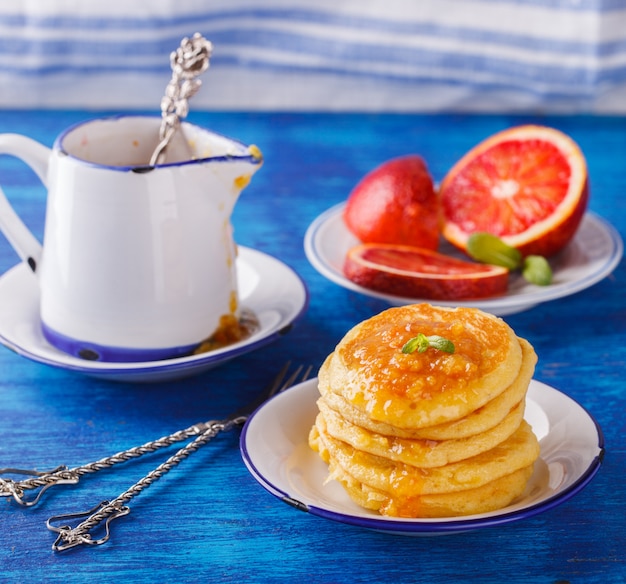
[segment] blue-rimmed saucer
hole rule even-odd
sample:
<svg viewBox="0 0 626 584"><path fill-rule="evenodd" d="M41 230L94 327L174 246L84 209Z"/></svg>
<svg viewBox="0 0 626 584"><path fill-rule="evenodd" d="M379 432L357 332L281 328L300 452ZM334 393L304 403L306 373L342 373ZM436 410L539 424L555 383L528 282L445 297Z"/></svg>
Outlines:
<svg viewBox="0 0 626 584"><path fill-rule="evenodd" d="M604 219L588 211L575 236L562 252L550 259L553 271L553 284L543 287L528 284L520 274L511 274L507 293L502 296L474 300L446 301L434 300L439 306L471 306L500 316L521 312L542 303L574 294L595 284L610 274L619 263L623 253L623 242L617 230ZM395 296L374 291L357 285L344 276L343 267L347 251L359 242L348 230L342 219L345 202L329 209L317 217L308 228L305 236L304 245L307 258L316 270L331 281L347 289L372 297L379 298L397 306L419 302L425 299ZM468 259L449 244L442 243L441 252L462 259Z"/></svg>
<svg viewBox="0 0 626 584"><path fill-rule="evenodd" d="M531 381L527 396L525 416L540 442L541 454L524 494L507 507L493 512L452 518L432 519L416 519L385 517L359 506L351 500L337 481L327 481L328 467L308 445L308 435L318 411L316 403L319 395L316 378L298 385L280 394L265 404L250 417L243 429L240 444L244 462L255 479L274 496L296 508L327 519L371 529L403 535L424 536L454 533L501 525L531 517L560 505L578 493L590 482L600 468L604 446L603 435L598 425L586 410L572 399L556 389L535 380Z"/></svg>
<svg viewBox="0 0 626 584"><path fill-rule="evenodd" d="M170 380L198 374L245 353L255 350L277 339L288 331L308 307L308 292L302 279L289 267L275 258L259 251L240 246L237 261L237 273L241 306L255 315L259 324L258 329L248 338L223 348L199 354L165 360L130 363L87 361L64 353L51 346L43 336L39 314L39 293L37 282L28 266L22 263L12 268L0 277L0 342L21 355L37 362L91 376L115 381L144 382Z"/></svg>

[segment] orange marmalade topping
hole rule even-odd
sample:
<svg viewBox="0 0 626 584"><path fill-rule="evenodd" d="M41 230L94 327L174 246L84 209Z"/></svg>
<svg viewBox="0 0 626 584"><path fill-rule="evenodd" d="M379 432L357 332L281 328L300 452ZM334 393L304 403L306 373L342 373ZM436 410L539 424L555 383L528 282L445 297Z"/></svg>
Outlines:
<svg viewBox="0 0 626 584"><path fill-rule="evenodd" d="M507 358L510 342L507 325L498 320L474 311L455 312L445 311L429 305L419 305L413 310L402 310L390 309L362 323L356 337L348 340L338 348L339 356L349 371L359 371L362 395L373 409L383 408L391 400L409 402L412 409L434 398L439 401L448 393L457 395L493 370ZM454 344L455 350L452 354L432 348L420 353L403 354L401 350L404 344L419 333L443 336Z"/></svg>
<svg viewBox="0 0 626 584"><path fill-rule="evenodd" d="M212 336L202 342L200 346L195 349L194 354L198 354L222 348L238 342L251 336L259 327L259 322L255 315L249 311L243 311L240 319L231 314L221 316L219 322L219 326Z"/></svg>

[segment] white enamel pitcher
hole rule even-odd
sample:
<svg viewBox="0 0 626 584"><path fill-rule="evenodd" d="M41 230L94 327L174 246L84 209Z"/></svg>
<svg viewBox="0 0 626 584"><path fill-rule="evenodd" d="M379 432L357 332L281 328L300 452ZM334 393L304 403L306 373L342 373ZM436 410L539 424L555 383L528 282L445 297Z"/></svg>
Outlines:
<svg viewBox="0 0 626 584"><path fill-rule="evenodd" d="M43 247L25 226L0 190L0 229L37 278L41 298L40 309L42 331L47 341L60 350L84 359L119 362L150 361L186 355L218 329L222 315L239 315L235 247L230 219L237 197L263 162L260 150L184 122L168 147L166 163L154 166L147 164L158 140L160 117L123 116L91 120L66 129L56 140L52 150L22 135L0 134L0 154L13 155L27 162L48 189Z"/></svg>

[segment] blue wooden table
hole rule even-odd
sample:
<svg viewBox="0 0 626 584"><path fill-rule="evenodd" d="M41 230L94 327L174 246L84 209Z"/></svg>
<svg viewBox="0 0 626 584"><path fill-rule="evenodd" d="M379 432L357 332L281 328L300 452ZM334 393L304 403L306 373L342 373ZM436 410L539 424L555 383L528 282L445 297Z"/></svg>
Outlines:
<svg viewBox="0 0 626 584"><path fill-rule="evenodd" d="M518 334L529 339L540 356L535 378L568 393L594 416L605 434L606 454L598 475L584 490L568 502L536 517L503 526L439 537L405 537L370 531L315 517L285 505L266 492L247 472L239 453L237 431L221 435L131 502L131 514L113 523L111 540L104 545L55 553L50 549L55 537L44 525L49 516L89 509L103 499L113 499L165 458L156 454L83 479L79 486L53 489L39 505L26 510L7 498L0 500L0 580L10 582L64 581L209 582L279 581L292 582L447 582L626 583L626 286L626 271L623 260L610 277L578 294L505 318ZM146 384L118 383L90 378L33 362L0 346L0 466L46 469L63 463L73 467L167 434L204 419L219 418L250 398L286 359L318 366L350 326L386 308L384 303L345 290L324 279L307 263L302 242L307 226L327 208L345 199L354 183L381 161L407 153L423 154L436 181L469 148L494 131L532 121L561 128L578 142L587 156L592 190L590 208L626 235L626 119L608 117L341 115L195 112L190 120L261 147L267 162L240 199L233 218L237 242L275 256L298 272L311 292L308 310L290 333L274 343L197 376L183 380ZM45 192L30 170L12 158L0 157L0 182L17 210L37 235L42 236ZM97 114L92 112L0 111L0 132L24 133L48 145L65 126ZM3 237L0 243L0 274L19 261Z"/></svg>

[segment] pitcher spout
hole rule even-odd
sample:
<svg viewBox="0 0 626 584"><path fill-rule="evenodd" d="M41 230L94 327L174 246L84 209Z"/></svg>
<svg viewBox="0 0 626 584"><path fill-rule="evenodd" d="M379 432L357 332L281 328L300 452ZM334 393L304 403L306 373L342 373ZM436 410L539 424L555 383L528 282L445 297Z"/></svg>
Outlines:
<svg viewBox="0 0 626 584"><path fill-rule="evenodd" d="M253 176L263 163L263 156L260 149L255 145L247 145L234 139L183 122L180 130L174 137L168 149L168 163L195 167L209 172L222 187L224 194L228 193L238 195L248 184Z"/></svg>
<svg viewBox="0 0 626 584"><path fill-rule="evenodd" d="M248 154L243 156L239 155L235 157L240 164L234 164L228 171L232 178L234 190L238 193L242 191L249 183L252 177L259 169L263 163L263 156L261 150L255 145L249 145L247 148Z"/></svg>

